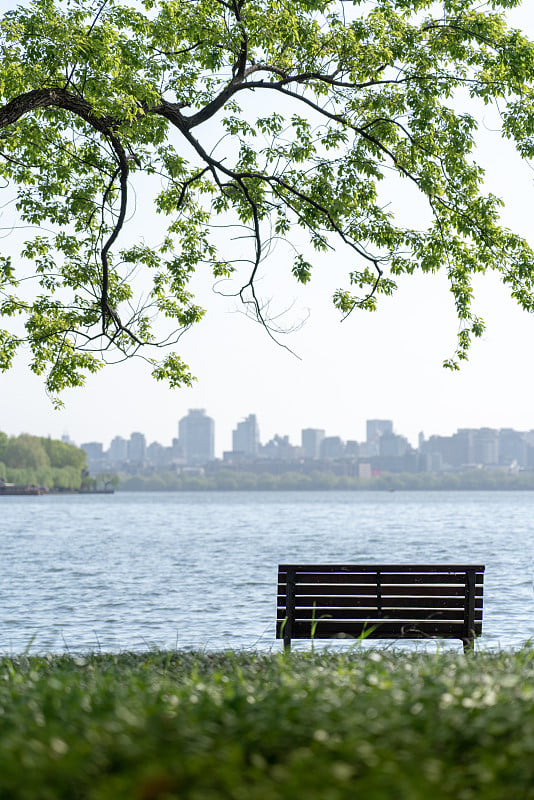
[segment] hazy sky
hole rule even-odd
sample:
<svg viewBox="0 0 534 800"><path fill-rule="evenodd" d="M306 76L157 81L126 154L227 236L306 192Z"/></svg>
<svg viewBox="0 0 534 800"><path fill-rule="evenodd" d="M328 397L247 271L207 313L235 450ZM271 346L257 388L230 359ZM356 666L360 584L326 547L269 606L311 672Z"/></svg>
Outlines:
<svg viewBox="0 0 534 800"><path fill-rule="evenodd" d="M280 248L264 266L263 294L272 300L272 312L288 310L281 322L289 328L306 319L301 327L281 339L301 358L274 344L264 331L243 315L235 302L212 293L210 283L200 278L199 289L209 311L204 321L182 339L180 352L198 379L193 389L170 390L152 380L145 364L139 360L109 368L88 379L85 388L64 393L65 410L54 411L39 379L31 374L22 356L11 373L0 375L0 429L11 435L23 432L58 437L66 433L77 443L95 440L108 444L113 435L129 436L133 430L166 444L177 434L177 420L191 408L204 408L216 421L216 452L231 448L231 431L239 420L250 413L257 414L263 443L277 432L299 444L301 427L323 427L329 435L364 440L366 418L392 418L396 430L415 442L418 432L448 434L460 427L513 427L520 430L534 429L534 317L519 310L493 276L484 276L477 283L476 311L486 319L487 329L483 339L474 343L469 361L458 374L442 369L442 360L453 355L457 328L452 301L442 276L405 278L394 298L385 298L375 314L355 312L342 324L329 298L351 266L343 253L326 258L311 283L302 289L286 276L286 254ZM533 243L534 171L490 130L495 124L489 113L482 118L480 157L487 169L487 188L507 199L502 219ZM513 14L513 22L534 36L534 7L527 3ZM135 221L136 231L150 233L154 217L140 200ZM392 187L392 203L400 210L414 201L401 184ZM14 237L0 239L3 252L14 250ZM5 210L0 225L12 224Z"/></svg>

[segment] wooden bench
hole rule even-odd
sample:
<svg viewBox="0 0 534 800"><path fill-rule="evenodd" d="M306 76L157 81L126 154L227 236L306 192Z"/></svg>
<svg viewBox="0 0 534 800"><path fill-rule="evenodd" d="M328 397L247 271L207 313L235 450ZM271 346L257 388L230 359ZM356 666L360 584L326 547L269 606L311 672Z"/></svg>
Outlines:
<svg viewBox="0 0 534 800"><path fill-rule="evenodd" d="M280 565L278 575L278 603L276 637L283 639L285 649L290 650L292 639L365 638L395 639L452 638L462 640L465 652L472 649L474 640L482 632L483 588L484 565L314 565Z"/></svg>

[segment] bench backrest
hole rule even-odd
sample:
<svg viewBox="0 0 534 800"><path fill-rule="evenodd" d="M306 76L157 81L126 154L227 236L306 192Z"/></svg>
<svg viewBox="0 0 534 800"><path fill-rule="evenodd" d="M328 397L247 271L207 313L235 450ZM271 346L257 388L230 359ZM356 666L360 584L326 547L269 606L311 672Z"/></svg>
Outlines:
<svg viewBox="0 0 534 800"><path fill-rule="evenodd" d="M278 604L276 634L288 648L293 638L434 638L456 638L462 640L466 649L472 646L473 638L482 632L483 586L484 565L279 565L278 580Z"/></svg>

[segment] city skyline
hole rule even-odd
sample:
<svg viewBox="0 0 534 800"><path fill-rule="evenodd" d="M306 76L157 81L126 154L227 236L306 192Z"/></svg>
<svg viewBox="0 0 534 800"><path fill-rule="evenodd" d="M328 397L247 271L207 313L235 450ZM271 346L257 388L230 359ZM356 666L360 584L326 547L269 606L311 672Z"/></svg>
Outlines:
<svg viewBox="0 0 534 800"><path fill-rule="evenodd" d="M472 442L473 454L478 446L481 452L496 454L478 459L482 463L498 463L497 440L524 437L530 447L534 447L534 427L521 431L508 427L491 428L483 426L459 428L448 437L432 431L426 436L421 431L415 446L396 427L393 420L375 419L366 420L366 437L360 440L343 438L334 434L327 435L324 429L312 428L301 428L298 441L292 441L288 434L278 433L268 440L262 439L256 414L251 414L237 422L232 432L232 448L220 454L215 453L213 444L216 422L202 409L189 409L188 414L178 421L179 436L171 438L170 445L155 440L150 442L142 432L131 432L129 439L116 434L107 448L98 440L82 442L77 445L87 451L89 460L105 459L110 462L157 463L167 449L165 461L200 466L210 461L240 455L250 460L276 457L277 446L282 458L334 459L346 457L365 458L378 455L381 450L381 442L390 442L386 455L399 455L398 446L402 442L402 452L429 450L432 441L446 447L446 441L461 440L473 434L479 443ZM63 440L75 444L70 438L64 435Z"/></svg>
<svg viewBox="0 0 534 800"><path fill-rule="evenodd" d="M457 430L452 436L420 435L417 448L412 447L404 435L395 432L392 420L374 419L365 421L367 437L364 442L344 441L338 436L326 436L322 429L302 429L300 443L291 443L288 436L276 436L264 444L260 443L256 416L251 414L233 430L234 451L225 451L222 458L215 458L212 447L214 422L203 409L192 409L179 423L181 439L173 438L170 448L153 441L148 446L142 433L132 433L128 441L116 437L106 452L100 442L83 443L89 474L98 480L110 475L134 476L126 479L125 487L140 489L149 486L156 489L181 488L180 480L192 478L211 481L211 488L240 488L251 488L251 480L256 488L272 488L273 476L286 476L293 488L302 488L302 480L315 482L317 488L332 488L331 479L372 480L388 476L471 474L500 475L500 480L534 475L534 431L482 428ZM318 475L331 476L318 481ZM488 479L495 487L495 477ZM267 484L261 476L268 475Z"/></svg>

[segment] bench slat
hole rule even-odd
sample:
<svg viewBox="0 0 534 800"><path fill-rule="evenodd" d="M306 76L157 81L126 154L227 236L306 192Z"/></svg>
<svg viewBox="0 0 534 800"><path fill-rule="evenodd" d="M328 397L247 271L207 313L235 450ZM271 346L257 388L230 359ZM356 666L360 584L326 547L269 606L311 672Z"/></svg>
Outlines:
<svg viewBox="0 0 534 800"><path fill-rule="evenodd" d="M418 585L401 587L397 585L381 586L381 594L389 596L401 595L414 596L434 596L438 597L457 596L464 596L464 587L459 585L446 585L439 587L434 586L428 587ZM319 596L323 594L344 596L348 595L359 596L372 595L376 596L376 585L369 585L357 586L338 584L326 586L324 592L313 585L303 586L298 585L297 596ZM286 584L279 584L278 593L284 595ZM475 590L475 596L482 596L482 587L477 586Z"/></svg>
<svg viewBox="0 0 534 800"><path fill-rule="evenodd" d="M465 596L434 597L398 596L382 596L382 608L397 608L401 607L420 608L465 608ZM376 607L371 596L358 597L350 596L329 596L325 597L317 596L299 596L296 600L297 607L312 607L320 603L332 608L343 607L365 607L369 608ZM286 594L277 595L277 606L285 609ZM475 609L483 609L483 597L475 597Z"/></svg>
<svg viewBox="0 0 534 800"><path fill-rule="evenodd" d="M434 637L463 639L463 622L407 622L404 627L401 623L379 622L373 623L318 620L313 622L296 621L293 623L292 638L320 639L329 638L357 638L363 636L367 638L430 638ZM476 635L480 635L482 628L481 623L475 623L473 631ZM283 634L283 623L277 623L277 631L280 639Z"/></svg>
<svg viewBox="0 0 534 800"><path fill-rule="evenodd" d="M331 564L315 565L298 565L284 564L279 566L279 573L286 573L289 569L293 570L298 574L301 572L311 572L315 573L322 572L326 573L339 572L345 573L356 572L392 572L396 573L401 572L410 573L425 572L433 574L439 572L447 573L452 572L464 572L473 570L480 573L485 571L484 565L401 565L382 565L378 564L368 565L335 565Z"/></svg>
<svg viewBox="0 0 534 800"><path fill-rule="evenodd" d="M382 573L378 570L374 573L330 573L316 574L308 572L297 573L298 584L315 584L334 585L339 583L361 585L376 584L378 574L382 585L401 584L445 584L465 584L465 578L466 572L442 573L435 574L431 573L412 573L407 580L407 574ZM483 584L483 576L480 574L475 576L477 584Z"/></svg>
<svg viewBox="0 0 534 800"><path fill-rule="evenodd" d="M294 619L298 621L307 620L311 621L321 619L367 621L379 619L402 620L424 620L437 621L441 620L456 621L463 621L465 617L464 610L453 610L419 609L415 610L405 609L385 609L380 614L376 607L365 609L337 609L327 608L305 609L296 609ZM482 610L475 611L475 621L482 621ZM277 619L282 620L286 617L285 612L282 608L278 613Z"/></svg>

